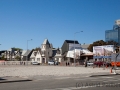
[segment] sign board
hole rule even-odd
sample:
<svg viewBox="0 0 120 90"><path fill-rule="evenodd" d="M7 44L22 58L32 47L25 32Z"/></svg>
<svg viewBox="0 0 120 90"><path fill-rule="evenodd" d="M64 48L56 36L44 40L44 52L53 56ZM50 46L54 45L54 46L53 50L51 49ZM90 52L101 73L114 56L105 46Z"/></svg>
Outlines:
<svg viewBox="0 0 120 90"><path fill-rule="evenodd" d="M114 53L115 52L114 45L106 45L102 46L93 46L93 58L111 58L112 53Z"/></svg>

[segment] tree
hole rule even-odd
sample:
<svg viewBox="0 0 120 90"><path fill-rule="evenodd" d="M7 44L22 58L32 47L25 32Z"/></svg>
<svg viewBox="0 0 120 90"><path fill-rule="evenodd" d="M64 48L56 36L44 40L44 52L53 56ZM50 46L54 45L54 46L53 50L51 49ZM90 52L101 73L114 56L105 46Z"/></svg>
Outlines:
<svg viewBox="0 0 120 90"><path fill-rule="evenodd" d="M38 47L37 47L34 49L33 50L37 51L41 49Z"/></svg>
<svg viewBox="0 0 120 90"><path fill-rule="evenodd" d="M21 58L18 56L15 57L16 60L20 60Z"/></svg>
<svg viewBox="0 0 120 90"><path fill-rule="evenodd" d="M21 48L15 48L14 46L14 49L15 51L22 50Z"/></svg>
<svg viewBox="0 0 120 90"><path fill-rule="evenodd" d="M4 55L2 55L1 59L4 60L5 60Z"/></svg>

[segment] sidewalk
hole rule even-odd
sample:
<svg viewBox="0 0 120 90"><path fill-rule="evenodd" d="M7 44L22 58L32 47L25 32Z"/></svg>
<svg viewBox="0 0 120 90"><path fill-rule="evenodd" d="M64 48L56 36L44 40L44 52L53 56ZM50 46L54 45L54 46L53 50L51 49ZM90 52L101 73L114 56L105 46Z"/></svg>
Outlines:
<svg viewBox="0 0 120 90"><path fill-rule="evenodd" d="M111 72L110 73L111 69L109 68L104 68L100 67L102 68L95 67L97 68L90 67L86 67L78 66L80 67L66 66L68 67L64 66L37 66L39 65L31 66L32 65L28 66L30 65L26 66L19 66L21 65L17 66L18 65L14 66L0 66L0 78L3 79L8 77L8 75L11 80L13 76L15 78L20 78L32 76L63 76L78 75L82 75L86 74L91 75L100 74L104 73L102 74L110 74ZM117 72L118 73L120 73L119 69ZM0 81L2 81L1 79ZM4 79L3 81L5 81ZM1 78L2 77L4 78Z"/></svg>

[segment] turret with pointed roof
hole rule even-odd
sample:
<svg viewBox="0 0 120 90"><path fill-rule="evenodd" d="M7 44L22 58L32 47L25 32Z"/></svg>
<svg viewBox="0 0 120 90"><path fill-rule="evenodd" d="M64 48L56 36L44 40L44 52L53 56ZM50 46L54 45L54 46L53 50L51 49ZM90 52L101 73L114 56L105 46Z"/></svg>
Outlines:
<svg viewBox="0 0 120 90"><path fill-rule="evenodd" d="M44 44L50 45L49 41L47 40L49 39L45 39L43 43Z"/></svg>

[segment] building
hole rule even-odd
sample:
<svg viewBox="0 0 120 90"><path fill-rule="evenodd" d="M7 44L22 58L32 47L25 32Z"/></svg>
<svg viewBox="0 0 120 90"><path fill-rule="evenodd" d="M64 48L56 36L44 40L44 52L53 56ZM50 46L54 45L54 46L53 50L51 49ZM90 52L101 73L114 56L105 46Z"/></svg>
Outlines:
<svg viewBox="0 0 120 90"><path fill-rule="evenodd" d="M80 64L84 64L82 63L86 60L88 60L93 58L93 53L91 52L87 49L89 45L84 45L86 44L82 45L78 43L80 42L72 40L71 40L65 40L63 44L61 50L62 48L62 57L63 61L68 62L70 62L72 64L75 62Z"/></svg>
<svg viewBox="0 0 120 90"><path fill-rule="evenodd" d="M75 45L79 45L79 42L78 41L70 40L65 40L61 48L62 52L62 57L63 61L66 61L67 59L66 55L67 57L67 52L70 50L74 49L73 45L74 47L74 43ZM72 61L73 63L73 58Z"/></svg>
<svg viewBox="0 0 120 90"><path fill-rule="evenodd" d="M61 63L61 56L62 58L61 53L61 49L57 48L59 49L54 49L52 44L49 43L48 39L45 39L44 42L43 42L38 50L34 50L31 55L30 58L31 62L37 62L41 64L45 64L48 63L49 60L59 61L57 62Z"/></svg>
<svg viewBox="0 0 120 90"><path fill-rule="evenodd" d="M48 60L52 59L52 54L53 54L52 50L53 48L52 44L49 43L48 39L45 39L43 43L41 45L41 51L42 61L40 62L44 63L47 63L48 61Z"/></svg>
<svg viewBox="0 0 120 90"><path fill-rule="evenodd" d="M12 48L8 50L3 51L5 52L1 54L3 55L1 56L4 56L4 59L7 60L21 60L21 58L22 50L14 48Z"/></svg>
<svg viewBox="0 0 120 90"><path fill-rule="evenodd" d="M55 49L53 49L53 56L54 60L60 63L62 62L62 58L61 49L59 48Z"/></svg>
<svg viewBox="0 0 120 90"><path fill-rule="evenodd" d="M26 50L25 54L24 51L22 57L21 61L30 61L30 57L33 51L34 50Z"/></svg>
<svg viewBox="0 0 120 90"><path fill-rule="evenodd" d="M119 46L120 44L120 20L116 20L115 23L115 25L113 25L113 29L111 30L106 30L105 33L105 39L106 43L108 41L114 41L118 43Z"/></svg>

